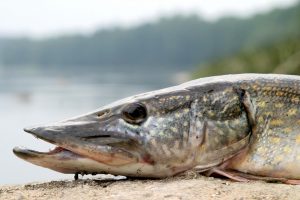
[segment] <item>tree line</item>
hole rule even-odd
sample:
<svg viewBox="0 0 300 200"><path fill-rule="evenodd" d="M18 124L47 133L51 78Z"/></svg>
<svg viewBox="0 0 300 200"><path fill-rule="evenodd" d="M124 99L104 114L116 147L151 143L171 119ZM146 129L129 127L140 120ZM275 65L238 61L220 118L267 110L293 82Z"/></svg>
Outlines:
<svg viewBox="0 0 300 200"><path fill-rule="evenodd" d="M111 65L116 66L178 66L183 67L192 66L221 57L233 54L241 49L249 49L268 44L285 38L299 36L300 34L300 3L292 7L284 9L278 9L246 19L242 19L231 17L226 17L214 22L207 22L196 15L186 16L175 16L167 18L162 18L158 21L145 24L127 29L115 28L100 30L88 36L80 35L67 35L37 40L26 38L4 38L0 39L0 64L5 66L18 65L61 66L79 67L86 66L107 66Z"/></svg>

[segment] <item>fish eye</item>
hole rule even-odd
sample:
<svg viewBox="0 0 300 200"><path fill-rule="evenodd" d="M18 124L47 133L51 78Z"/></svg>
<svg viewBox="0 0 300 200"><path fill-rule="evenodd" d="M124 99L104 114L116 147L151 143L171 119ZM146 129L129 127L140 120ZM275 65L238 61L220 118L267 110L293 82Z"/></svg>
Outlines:
<svg viewBox="0 0 300 200"><path fill-rule="evenodd" d="M144 105L143 105L139 103L133 103L128 105L123 109L122 113L123 117L123 118L126 122L134 124L139 124L145 121L145 120L147 116L147 111Z"/></svg>

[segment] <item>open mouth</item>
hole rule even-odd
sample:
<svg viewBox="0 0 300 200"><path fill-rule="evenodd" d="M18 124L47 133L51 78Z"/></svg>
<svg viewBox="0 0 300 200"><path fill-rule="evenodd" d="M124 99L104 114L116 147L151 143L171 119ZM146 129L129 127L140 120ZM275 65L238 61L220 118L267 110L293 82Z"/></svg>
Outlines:
<svg viewBox="0 0 300 200"><path fill-rule="evenodd" d="M17 147L14 148L13 151L15 155L21 158L26 160L27 159L40 157L45 156L51 156L60 154L64 153L68 153L70 154L71 152L79 157L80 155L73 152L67 149L60 146L55 146L53 149L46 152L42 152L25 148ZM41 139L52 144L56 145L57 144L53 141L49 139L43 137L42 138L40 134L35 134L37 133L31 130L33 129L24 129L24 131L31 134L36 137L36 138Z"/></svg>
<svg viewBox="0 0 300 200"><path fill-rule="evenodd" d="M25 148L16 147L12 150L16 156L31 163L57 171L64 173L76 173L84 171L90 173L98 173L113 166L119 166L137 162L137 158L131 153L123 149L111 146L104 141L116 141L116 139L111 138L109 134L103 134L99 137L94 136L84 137L75 137L69 134L64 134L62 129L56 129L52 127L35 127L37 128L24 129L25 132L29 133L38 138L55 145L55 148L46 152L42 152ZM117 141L123 141L125 140L118 139ZM101 142L96 143L96 140Z"/></svg>
<svg viewBox="0 0 300 200"><path fill-rule="evenodd" d="M81 155L60 146L55 146L54 148L48 151L43 152L25 148L17 147L13 148L13 152L16 156L33 164L51 169L59 172L66 173L72 173L76 174L89 169L85 167L81 168L80 169L80 165L84 165L82 164L82 160L90 160ZM24 129L25 131L33 135L38 138L50 143L56 145L54 141L41 137L28 129Z"/></svg>
<svg viewBox="0 0 300 200"><path fill-rule="evenodd" d="M37 157L39 155L44 155L42 156L50 155L48 156L58 154L65 152L72 152L68 150L58 146L57 145L54 149L50 150L47 152L42 152L34 150L19 147L15 147L13 150L14 154L24 159L32 157ZM81 156L77 154L76 154L76 155ZM75 155L75 153L73 154Z"/></svg>

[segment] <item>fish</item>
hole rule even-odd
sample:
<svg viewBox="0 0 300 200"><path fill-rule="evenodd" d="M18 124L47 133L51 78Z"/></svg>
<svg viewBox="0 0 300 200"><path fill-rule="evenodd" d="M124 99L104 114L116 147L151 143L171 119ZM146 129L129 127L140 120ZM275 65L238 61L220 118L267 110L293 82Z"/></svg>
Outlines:
<svg viewBox="0 0 300 200"><path fill-rule="evenodd" d="M231 74L202 78L171 87L136 95L117 101L86 114L57 122L44 125L25 128L24 131L47 142L54 144L56 148L48 152L43 152L17 147L13 148L13 153L20 158L33 164L63 173L74 174L105 174L122 175L130 177L161 178L173 176L192 169L201 174L208 176L223 176L235 181L245 182L252 180L259 180L292 184L300 184L300 76L292 75L268 74Z"/></svg>

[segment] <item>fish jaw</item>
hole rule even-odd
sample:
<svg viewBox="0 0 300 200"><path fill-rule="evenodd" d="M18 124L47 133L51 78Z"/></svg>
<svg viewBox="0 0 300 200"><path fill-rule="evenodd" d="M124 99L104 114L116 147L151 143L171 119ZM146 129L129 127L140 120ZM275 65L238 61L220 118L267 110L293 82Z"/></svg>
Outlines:
<svg viewBox="0 0 300 200"><path fill-rule="evenodd" d="M23 129L27 132L33 135L38 138L58 146L60 148L67 150L83 157L87 157L91 159L111 165L121 165L134 162L137 162L138 158L137 158L132 154L128 151L126 151L120 148L116 148L106 144L93 144L95 143L85 141L85 138L77 137L73 135L69 134L69 129L74 125L67 122L63 122L52 125L42 126ZM88 126L93 126L92 124Z"/></svg>
<svg viewBox="0 0 300 200"><path fill-rule="evenodd" d="M88 159L81 156L72 152L67 150L60 147L56 147L54 150L47 152L40 152L28 149L16 147L13 149L13 153L18 157L33 164L51 169L55 171L68 174L69 173L76 173L80 171L76 166L77 165L71 165L67 163L77 163L79 164L82 159Z"/></svg>
<svg viewBox="0 0 300 200"><path fill-rule="evenodd" d="M193 167L194 166L182 166L180 165L171 167L163 164L153 162L150 157L142 152L135 151L133 152L106 144L94 144L68 134L64 134L63 127L70 126L70 121L66 122L61 122L50 125L29 128L23 129L27 132L38 138L57 146L55 149L48 152L41 152L24 148L15 147L12 152L18 157L30 163L62 173L69 174L81 173L90 174L107 174L122 175L132 177L138 177L161 178L168 177L176 174ZM121 139L121 141L128 141L125 139Z"/></svg>
<svg viewBox="0 0 300 200"><path fill-rule="evenodd" d="M120 175L135 177L144 177L161 178L171 176L177 171L171 171L163 165L158 166L154 166L148 163L142 162L129 163L124 165L117 166L113 166L103 163L94 160L87 157L82 156L71 151L58 147L52 151L46 153L16 147L12 150L16 156L24 160L33 164L53 170L61 173L70 174L80 173L82 172L86 174L98 174L107 173L115 175Z"/></svg>
<svg viewBox="0 0 300 200"><path fill-rule="evenodd" d="M66 134L64 133L64 129L70 129L70 122L62 122L51 125L27 128L23 130L38 138L57 146L55 149L48 152L41 152L23 148L15 147L12 152L18 157L33 164L51 169L63 173L76 173L80 172L93 173L100 173L107 172L105 173L115 172L112 167L118 168L120 166L127 166L123 169L128 175L131 168L130 164L136 164L140 162L138 158L134 155L127 151L104 144L100 145L91 143L84 140L84 138L75 137L74 135Z"/></svg>

